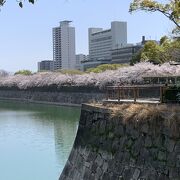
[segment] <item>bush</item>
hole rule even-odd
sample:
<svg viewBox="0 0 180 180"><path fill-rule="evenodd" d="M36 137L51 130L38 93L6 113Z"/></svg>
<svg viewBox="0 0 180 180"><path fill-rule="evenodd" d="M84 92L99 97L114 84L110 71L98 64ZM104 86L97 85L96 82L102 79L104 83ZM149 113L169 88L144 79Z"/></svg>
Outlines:
<svg viewBox="0 0 180 180"><path fill-rule="evenodd" d="M16 72L15 71L14 75L19 75L17 74L26 75L32 75L32 72L29 70L20 70Z"/></svg>
<svg viewBox="0 0 180 180"><path fill-rule="evenodd" d="M59 72L63 74L77 75L81 75L85 73L79 70L58 70L55 72Z"/></svg>
<svg viewBox="0 0 180 180"><path fill-rule="evenodd" d="M90 68L85 71L88 73L92 72L95 73L99 73L103 72L107 70L117 70L119 68L129 66L126 64L102 64L104 65L100 65L95 68Z"/></svg>
<svg viewBox="0 0 180 180"><path fill-rule="evenodd" d="M166 90L165 95L165 101L180 102L180 87L176 86L172 87L170 87Z"/></svg>

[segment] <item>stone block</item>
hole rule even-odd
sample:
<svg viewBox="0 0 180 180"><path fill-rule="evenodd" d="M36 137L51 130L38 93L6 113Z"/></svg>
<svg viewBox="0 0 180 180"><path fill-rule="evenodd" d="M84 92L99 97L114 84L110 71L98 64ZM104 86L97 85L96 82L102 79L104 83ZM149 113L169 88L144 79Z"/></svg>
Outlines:
<svg viewBox="0 0 180 180"><path fill-rule="evenodd" d="M132 132L134 129L134 125L131 123L127 123L126 126L126 134L132 136Z"/></svg>
<svg viewBox="0 0 180 180"><path fill-rule="evenodd" d="M158 178L158 180L169 180L169 179L166 175L162 174L160 174Z"/></svg>
<svg viewBox="0 0 180 180"><path fill-rule="evenodd" d="M95 176L94 173L91 173L90 177L89 175L89 180L95 180Z"/></svg>
<svg viewBox="0 0 180 180"><path fill-rule="evenodd" d="M98 167L97 163L94 162L92 165L91 170L91 172L95 174Z"/></svg>
<svg viewBox="0 0 180 180"><path fill-rule="evenodd" d="M167 166L170 167L175 167L176 163L176 155L178 155L174 152L170 153L169 153L167 157Z"/></svg>
<svg viewBox="0 0 180 180"><path fill-rule="evenodd" d="M142 148L140 152L140 156L144 159L147 160L150 155L149 150L145 148Z"/></svg>
<svg viewBox="0 0 180 180"><path fill-rule="evenodd" d="M90 162L94 161L96 159L97 155L95 152L91 151L88 156L87 161Z"/></svg>
<svg viewBox="0 0 180 180"><path fill-rule="evenodd" d="M102 177L102 180L110 180L111 178L111 174L109 173L104 173Z"/></svg>
<svg viewBox="0 0 180 180"><path fill-rule="evenodd" d="M139 169L135 169L135 170L132 177L133 179L134 180L138 180L139 176L141 171Z"/></svg>
<svg viewBox="0 0 180 180"><path fill-rule="evenodd" d="M119 174L119 176L123 174L124 169L124 165L121 163L117 161L114 171L118 176Z"/></svg>
<svg viewBox="0 0 180 180"><path fill-rule="evenodd" d="M175 146L175 152L180 153L180 141L178 141Z"/></svg>
<svg viewBox="0 0 180 180"><path fill-rule="evenodd" d="M178 154L176 160L176 167L179 168L180 168L180 154Z"/></svg>
<svg viewBox="0 0 180 180"><path fill-rule="evenodd" d="M143 124L141 128L141 132L146 133L147 134L149 130L149 126L146 122L146 124Z"/></svg>
<svg viewBox="0 0 180 180"><path fill-rule="evenodd" d="M101 151L100 153L103 160L108 160L109 158L108 152L104 151Z"/></svg>
<svg viewBox="0 0 180 180"><path fill-rule="evenodd" d="M115 159L119 162L122 162L124 156L124 152L120 151L119 151L115 154L114 159Z"/></svg>
<svg viewBox="0 0 180 180"><path fill-rule="evenodd" d="M86 168L85 171L83 178L84 179L89 179L89 177L90 177L92 172L91 172L89 168Z"/></svg>
<svg viewBox="0 0 180 180"><path fill-rule="evenodd" d="M127 140L127 136L124 136L120 138L120 146L119 147L121 152L124 148L125 144L125 143Z"/></svg>
<svg viewBox="0 0 180 180"><path fill-rule="evenodd" d="M99 166L96 171L95 178L96 176L98 180L102 174L103 173L101 168Z"/></svg>
<svg viewBox="0 0 180 180"><path fill-rule="evenodd" d="M95 164L96 162L98 166L101 167L103 163L103 160L100 154L98 154L96 159L95 160Z"/></svg>
<svg viewBox="0 0 180 180"><path fill-rule="evenodd" d="M123 174L123 176L124 180L131 180L132 178L133 172L131 168L125 168Z"/></svg>
<svg viewBox="0 0 180 180"><path fill-rule="evenodd" d="M174 140L167 137L166 137L164 145L168 152L173 152L175 144L175 141Z"/></svg>
<svg viewBox="0 0 180 180"><path fill-rule="evenodd" d="M126 149L130 149L132 146L134 142L132 139L128 139L128 142L127 140L125 147L126 145Z"/></svg>
<svg viewBox="0 0 180 180"><path fill-rule="evenodd" d="M111 152L103 151L100 152L100 153L103 160L107 161L113 159L113 156Z"/></svg>
<svg viewBox="0 0 180 180"><path fill-rule="evenodd" d="M132 129L131 134L131 138L134 140L138 138L140 134L139 133L136 129Z"/></svg>
<svg viewBox="0 0 180 180"><path fill-rule="evenodd" d="M137 139L132 147L131 152L133 155L135 157L139 155L141 149L144 145L143 137L139 137L141 138Z"/></svg>
<svg viewBox="0 0 180 180"><path fill-rule="evenodd" d="M80 177L80 173L76 170L74 175L73 180L80 180L81 178Z"/></svg>
<svg viewBox="0 0 180 180"><path fill-rule="evenodd" d="M113 172L116 166L116 161L113 159L109 161L108 164L108 171L109 171Z"/></svg>
<svg viewBox="0 0 180 180"><path fill-rule="evenodd" d="M167 157L166 152L160 151L158 153L158 160L162 161L166 161Z"/></svg>
<svg viewBox="0 0 180 180"><path fill-rule="evenodd" d="M109 132L108 135L108 136L109 139L113 139L114 137L114 133L113 132Z"/></svg>
<svg viewBox="0 0 180 180"><path fill-rule="evenodd" d="M102 149L107 151L109 154L111 152L112 154L112 140L110 139L106 139L102 147Z"/></svg>
<svg viewBox="0 0 180 180"><path fill-rule="evenodd" d="M139 167L143 168L145 163L144 157L143 159L141 156L137 156L136 165Z"/></svg>
<svg viewBox="0 0 180 180"><path fill-rule="evenodd" d="M115 130L114 134L115 132L115 136L120 137L124 135L124 127L121 125L117 125L119 126L116 126Z"/></svg>
<svg viewBox="0 0 180 180"><path fill-rule="evenodd" d="M146 169L142 171L141 172L141 173L139 177L139 180L158 180L158 175L156 171L150 169Z"/></svg>
<svg viewBox="0 0 180 180"><path fill-rule="evenodd" d="M83 166L84 162L84 158L80 155L78 155L76 163L77 168L79 168L79 169Z"/></svg>
<svg viewBox="0 0 180 180"><path fill-rule="evenodd" d="M145 139L145 147L150 148L152 145L152 138L149 136L148 135Z"/></svg>
<svg viewBox="0 0 180 180"><path fill-rule="evenodd" d="M156 158L157 160L158 152L158 148L153 148L149 149L150 156L155 160Z"/></svg>
<svg viewBox="0 0 180 180"><path fill-rule="evenodd" d="M86 162L84 163L85 167L90 168L91 164L92 163Z"/></svg>
<svg viewBox="0 0 180 180"><path fill-rule="evenodd" d="M105 120L101 120L99 126L99 130L97 131L101 134L104 134L105 133L106 125L106 121Z"/></svg>
<svg viewBox="0 0 180 180"><path fill-rule="evenodd" d="M117 174L113 174L111 177L112 180L119 180L120 178Z"/></svg>
<svg viewBox="0 0 180 180"><path fill-rule="evenodd" d="M180 179L180 172L179 174L180 170L179 168L171 168L169 171L169 178L174 180L179 180ZM178 178L179 178L179 179L178 179Z"/></svg>
<svg viewBox="0 0 180 180"><path fill-rule="evenodd" d="M124 152L124 154L123 158L122 163L127 164L129 164L130 157L130 153L128 152Z"/></svg>
<svg viewBox="0 0 180 180"><path fill-rule="evenodd" d="M129 162L129 166L132 167L134 167L136 162L136 159L131 157Z"/></svg>
<svg viewBox="0 0 180 180"><path fill-rule="evenodd" d="M118 139L115 139L112 144L112 151L115 152L119 149L119 143L120 143Z"/></svg>
<svg viewBox="0 0 180 180"><path fill-rule="evenodd" d="M104 174L107 170L108 168L108 163L106 162L104 162L102 166L102 170Z"/></svg>
<svg viewBox="0 0 180 180"><path fill-rule="evenodd" d="M153 144L155 147L162 148L164 144L163 143L163 136L161 135L157 136L159 137L155 137L154 141L153 139Z"/></svg>

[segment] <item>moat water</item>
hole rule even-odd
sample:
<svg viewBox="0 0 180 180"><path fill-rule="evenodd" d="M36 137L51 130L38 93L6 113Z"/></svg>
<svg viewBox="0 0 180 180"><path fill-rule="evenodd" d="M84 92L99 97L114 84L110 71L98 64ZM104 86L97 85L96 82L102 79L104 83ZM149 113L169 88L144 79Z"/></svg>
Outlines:
<svg viewBox="0 0 180 180"><path fill-rule="evenodd" d="M20 103L14 102L2 102L1 100L0 105L0 180L58 180L59 177L67 160L74 141L78 125L80 113L80 108L54 106L31 104Z"/></svg>

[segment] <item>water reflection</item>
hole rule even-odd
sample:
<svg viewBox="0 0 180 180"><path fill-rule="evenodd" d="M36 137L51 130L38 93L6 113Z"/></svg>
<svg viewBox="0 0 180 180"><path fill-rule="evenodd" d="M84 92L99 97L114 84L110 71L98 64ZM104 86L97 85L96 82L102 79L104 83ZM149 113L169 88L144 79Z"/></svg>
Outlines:
<svg viewBox="0 0 180 180"><path fill-rule="evenodd" d="M28 180L46 180L50 180L57 179L59 175L62 170L67 159L73 143L77 129L80 112L80 108L62 107L31 104L18 103L0 102L0 156L2 156L0 164L0 169L5 171L0 172L0 179L11 180L9 179ZM11 171L13 173L7 173Z"/></svg>

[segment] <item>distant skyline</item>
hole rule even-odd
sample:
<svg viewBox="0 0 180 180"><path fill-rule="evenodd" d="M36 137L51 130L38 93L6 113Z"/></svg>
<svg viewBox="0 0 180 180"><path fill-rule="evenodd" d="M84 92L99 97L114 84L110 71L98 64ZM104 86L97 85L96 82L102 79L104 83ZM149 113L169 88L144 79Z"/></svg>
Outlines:
<svg viewBox="0 0 180 180"><path fill-rule="evenodd" d="M22 69L28 69L32 71L37 71L37 62L46 59L53 59L52 36L52 28L58 26L60 21L65 20L69 20L73 21L72 24L76 30L76 53L88 54L88 27L100 27L104 29L110 28L111 21L127 21L128 29L128 43L136 43L141 41L141 37L145 35L147 39L152 39L159 40L161 36L170 34L173 27L173 24L165 17L159 13L146 13L141 11L131 14L128 11L131 0L126 0L124 1L118 0L59 0L47 1L37 0L34 6L24 1L24 9L19 8L16 0L11 0L6 3L4 7L1 8L0 15L0 44L1 42L0 51L0 68L12 72Z"/></svg>

